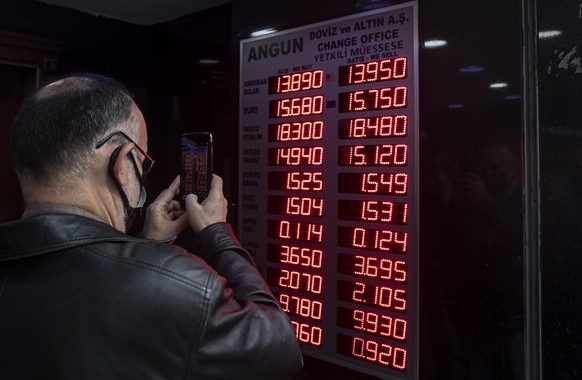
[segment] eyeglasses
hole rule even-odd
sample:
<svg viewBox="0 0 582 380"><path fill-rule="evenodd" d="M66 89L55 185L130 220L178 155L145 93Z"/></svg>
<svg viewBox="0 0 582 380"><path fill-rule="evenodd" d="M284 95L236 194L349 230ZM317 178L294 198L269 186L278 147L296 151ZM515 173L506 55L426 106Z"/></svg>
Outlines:
<svg viewBox="0 0 582 380"><path fill-rule="evenodd" d="M118 131L112 133L103 139L98 142L95 146L96 149L99 149L101 147L109 140L114 136L121 135L132 143L134 144L135 148L144 155L144 159L142 162L142 180L145 180L146 175L147 175L153 166L155 162L141 147L122 131Z"/></svg>

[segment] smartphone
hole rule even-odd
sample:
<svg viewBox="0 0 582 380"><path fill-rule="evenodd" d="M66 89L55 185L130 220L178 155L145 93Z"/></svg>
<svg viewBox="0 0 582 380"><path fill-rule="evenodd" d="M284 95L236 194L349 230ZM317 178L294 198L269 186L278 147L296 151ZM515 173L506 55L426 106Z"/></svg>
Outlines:
<svg viewBox="0 0 582 380"><path fill-rule="evenodd" d="M201 202L206 198L210 189L210 184L213 173L213 152L212 135L208 132L195 132L193 133L186 133L181 136L181 199L183 204L187 195L192 193L198 195L198 201Z"/></svg>

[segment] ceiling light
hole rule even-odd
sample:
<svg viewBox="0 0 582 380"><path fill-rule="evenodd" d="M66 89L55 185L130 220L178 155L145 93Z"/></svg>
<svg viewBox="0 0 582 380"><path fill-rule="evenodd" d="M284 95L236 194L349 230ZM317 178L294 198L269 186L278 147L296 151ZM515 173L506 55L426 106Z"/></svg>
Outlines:
<svg viewBox="0 0 582 380"><path fill-rule="evenodd" d="M546 31L541 31L538 33L538 37L541 39L546 39L555 38L561 35L562 33L561 31L555 30L548 30Z"/></svg>
<svg viewBox="0 0 582 380"><path fill-rule="evenodd" d="M445 46L449 43L445 40L442 40L434 39L432 40L428 40L424 42L424 47L427 48L436 48Z"/></svg>
<svg viewBox="0 0 582 380"><path fill-rule="evenodd" d="M499 89L508 87L508 84L504 82L495 82L493 83L492 83L488 86L492 89Z"/></svg>
<svg viewBox="0 0 582 380"><path fill-rule="evenodd" d="M252 37L257 37L266 35L271 34L277 32L277 29L273 28L267 28L269 29L264 29L253 32L249 35Z"/></svg>

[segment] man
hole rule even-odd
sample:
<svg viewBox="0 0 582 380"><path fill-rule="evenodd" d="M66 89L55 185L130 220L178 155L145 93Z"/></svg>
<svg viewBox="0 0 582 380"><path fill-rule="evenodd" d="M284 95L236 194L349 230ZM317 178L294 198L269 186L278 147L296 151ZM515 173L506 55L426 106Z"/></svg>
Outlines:
<svg viewBox="0 0 582 380"><path fill-rule="evenodd" d="M145 200L143 182L154 161L146 154L147 132L142 114L123 87L113 80L96 75L82 74L65 78L40 89L24 103L13 125L11 141L13 164L20 181L26 208L23 219L0 225L0 379L267 379L290 378L301 369L302 360L292 325L260 276L247 252L239 244L226 221L226 201L222 193L222 180L214 175L208 198L200 205L195 195L187 195L185 212L174 198L179 194L179 177L148 207L142 239L125 235L134 212ZM195 231L194 255L168 243L188 224Z"/></svg>

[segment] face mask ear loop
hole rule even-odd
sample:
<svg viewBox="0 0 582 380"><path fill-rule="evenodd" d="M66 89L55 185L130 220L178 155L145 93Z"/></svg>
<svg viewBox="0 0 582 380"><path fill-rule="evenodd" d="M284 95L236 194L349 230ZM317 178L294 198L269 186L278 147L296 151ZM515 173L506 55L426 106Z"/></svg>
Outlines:
<svg viewBox="0 0 582 380"><path fill-rule="evenodd" d="M113 167L114 169L115 162L118 157L121 150L123 146L119 146L119 147L115 149L111 155L109 162L108 169L109 173L113 178L119 193L122 199L123 204L126 215L127 216L131 215L133 209L130 205L127 197L121 186L115 177Z"/></svg>

